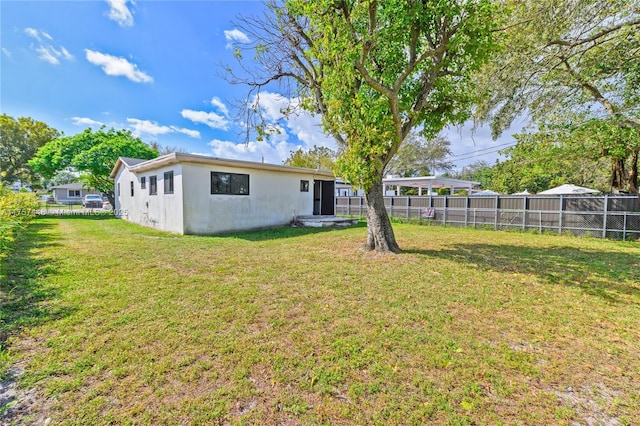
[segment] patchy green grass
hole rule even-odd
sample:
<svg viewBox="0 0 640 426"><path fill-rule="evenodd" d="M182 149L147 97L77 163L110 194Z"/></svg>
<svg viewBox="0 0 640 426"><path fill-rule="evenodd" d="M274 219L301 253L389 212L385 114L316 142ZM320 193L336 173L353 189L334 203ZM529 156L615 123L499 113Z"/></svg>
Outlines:
<svg viewBox="0 0 640 426"><path fill-rule="evenodd" d="M19 385L39 390L40 408L57 424L488 424L569 424L594 419L602 424L633 424L640 416L640 250L639 243L396 224L402 255L380 255L359 250L367 234L364 226L339 230L281 229L213 237L174 236L106 217L39 218L31 227L18 253L8 259L9 284L2 283L2 295L13 294L2 304L5 333L11 334L9 359L25 368Z"/></svg>

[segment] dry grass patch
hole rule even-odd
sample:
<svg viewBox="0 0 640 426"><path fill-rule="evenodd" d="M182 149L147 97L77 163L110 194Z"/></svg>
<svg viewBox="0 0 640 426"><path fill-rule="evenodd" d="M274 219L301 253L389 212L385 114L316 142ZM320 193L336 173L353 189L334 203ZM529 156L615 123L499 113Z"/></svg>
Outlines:
<svg viewBox="0 0 640 426"><path fill-rule="evenodd" d="M332 231L287 228L214 237L173 236L107 218L38 219L26 255L33 273L27 281L50 291L34 304L57 314L19 321L11 324L10 360L23 366L22 388L36 389L48 405L47 415L60 424L580 424L594 420L608 424L631 424L639 416L640 338L640 248L637 243L407 225L395 225L403 254L386 256L359 250L366 232L364 227Z"/></svg>

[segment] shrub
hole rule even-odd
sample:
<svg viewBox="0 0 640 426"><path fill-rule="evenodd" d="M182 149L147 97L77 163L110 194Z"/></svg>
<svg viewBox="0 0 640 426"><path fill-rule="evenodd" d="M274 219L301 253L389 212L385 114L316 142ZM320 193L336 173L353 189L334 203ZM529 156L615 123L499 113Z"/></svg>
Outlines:
<svg viewBox="0 0 640 426"><path fill-rule="evenodd" d="M39 207L39 203L35 194L22 192L15 193L6 188L0 188L0 261L9 249L16 228L20 227L23 223L29 221L35 216L35 212Z"/></svg>

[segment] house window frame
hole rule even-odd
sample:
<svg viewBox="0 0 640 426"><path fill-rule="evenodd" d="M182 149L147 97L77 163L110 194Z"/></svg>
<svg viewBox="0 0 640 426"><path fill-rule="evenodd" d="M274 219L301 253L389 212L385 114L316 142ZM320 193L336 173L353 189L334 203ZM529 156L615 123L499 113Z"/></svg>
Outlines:
<svg viewBox="0 0 640 426"><path fill-rule="evenodd" d="M163 178L164 194L173 194L174 192L174 174L173 170L168 171L164 172Z"/></svg>
<svg viewBox="0 0 640 426"><path fill-rule="evenodd" d="M250 174L225 172L211 171L210 176L210 191L212 195L241 195L246 196L250 195ZM227 177L228 181L224 186L227 188L221 188L221 183L214 184L214 176L220 181L222 177ZM245 186L237 187L245 182L239 182L240 179L245 180L246 178L246 191L238 191Z"/></svg>
<svg viewBox="0 0 640 426"><path fill-rule="evenodd" d="M146 189L146 176L144 176L140 178L140 181L141 189Z"/></svg>
<svg viewBox="0 0 640 426"><path fill-rule="evenodd" d="M82 197L81 192L81 190L73 189L68 189L67 196L69 198L80 198Z"/></svg>
<svg viewBox="0 0 640 426"><path fill-rule="evenodd" d="M149 177L149 195L157 195L157 176L155 175Z"/></svg>
<svg viewBox="0 0 640 426"><path fill-rule="evenodd" d="M134 195L134 181L132 181L134 180L130 181L130 196L133 197Z"/></svg>
<svg viewBox="0 0 640 426"><path fill-rule="evenodd" d="M310 183L309 180L300 180L300 192L309 192Z"/></svg>

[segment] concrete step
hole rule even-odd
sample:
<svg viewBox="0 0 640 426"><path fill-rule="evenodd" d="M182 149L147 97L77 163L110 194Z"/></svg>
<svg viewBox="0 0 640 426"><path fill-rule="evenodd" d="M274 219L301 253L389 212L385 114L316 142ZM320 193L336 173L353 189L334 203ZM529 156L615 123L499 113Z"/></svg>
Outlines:
<svg viewBox="0 0 640 426"><path fill-rule="evenodd" d="M358 223L359 219L355 218L351 218L331 216L319 216L297 216L293 222L294 226L307 227L345 227L354 225Z"/></svg>

